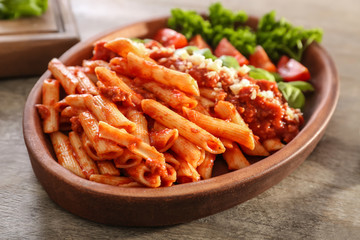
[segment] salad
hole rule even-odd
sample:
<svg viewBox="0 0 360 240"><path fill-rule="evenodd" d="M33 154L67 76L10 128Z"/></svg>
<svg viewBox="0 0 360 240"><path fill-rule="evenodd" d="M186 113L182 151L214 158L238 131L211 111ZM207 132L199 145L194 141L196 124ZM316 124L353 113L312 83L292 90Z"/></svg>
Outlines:
<svg viewBox="0 0 360 240"><path fill-rule="evenodd" d="M292 107L301 109L305 103L305 98L303 92L309 91L313 91L313 87L307 82L310 78L309 70L300 63L304 51L312 42L321 42L323 33L322 30L317 28L308 30L298 26L294 26L285 19L276 20L276 12L272 11L264 15L259 21L256 31L245 25L249 17L243 10L235 13L230 10L226 9L219 3L214 3L209 8L208 19L205 19L200 15L194 11L185 11L181 9L173 9L168 24L170 28L184 35L191 45L201 48L214 49L214 53L217 58L223 55L235 57L237 61L229 57L223 58L225 65L237 68L243 65L250 65L251 70L249 76L255 79L265 79L271 81L276 81L281 92L288 103ZM178 42L184 44L184 40Z"/></svg>

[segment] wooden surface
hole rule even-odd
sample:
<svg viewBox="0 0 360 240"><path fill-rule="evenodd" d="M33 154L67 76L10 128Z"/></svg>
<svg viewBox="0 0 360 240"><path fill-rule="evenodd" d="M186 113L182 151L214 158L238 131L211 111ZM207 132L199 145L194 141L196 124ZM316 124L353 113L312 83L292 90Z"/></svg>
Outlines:
<svg viewBox="0 0 360 240"><path fill-rule="evenodd" d="M10 77L31 76L42 74L48 63L53 57L59 57L65 51L79 41L79 36L76 27L75 21L70 10L70 0L48 0L49 6L45 14L39 17L32 17L13 20L0 20L0 78Z"/></svg>
<svg viewBox="0 0 360 240"><path fill-rule="evenodd" d="M10 35L12 34L17 35L21 34L42 33L56 32L60 29L57 23L57 15L56 17L57 12L55 8L54 2L52 0L48 2L48 7L45 13L40 16L21 18L13 20L14 19L8 20L0 20L0 35Z"/></svg>
<svg viewBox="0 0 360 240"><path fill-rule="evenodd" d="M21 123L23 105L29 92L36 81L36 78L0 80L0 201L0 239L163 239L359 239L360 233L360 100L359 92L360 88L360 37L359 26L360 2L356 0L332 1L316 1L312 0L298 1L265 0L257 1L237 1L223 1L224 5L235 10L243 9L252 14L258 15L263 14L273 9L293 22L308 27L322 27L325 32L323 45L333 57L337 65L341 84L340 98L338 106L323 138L308 159L293 173L276 186L255 198L221 213L189 223L163 228L129 228L111 227L90 222L79 218L63 210L51 201L34 176L23 141ZM87 38L101 31L121 25L149 18L155 15L166 15L172 7L180 6L204 12L210 1L197 1L191 0L181 1L154 0L150 1L92 0L71 0L82 39Z"/></svg>

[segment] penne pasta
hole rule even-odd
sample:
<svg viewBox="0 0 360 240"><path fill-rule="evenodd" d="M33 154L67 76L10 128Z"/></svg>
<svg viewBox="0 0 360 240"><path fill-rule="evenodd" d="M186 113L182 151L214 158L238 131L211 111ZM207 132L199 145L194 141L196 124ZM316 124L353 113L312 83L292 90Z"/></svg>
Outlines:
<svg viewBox="0 0 360 240"><path fill-rule="evenodd" d="M61 165L75 174L83 178L85 178L85 176L79 164L75 158L74 155L73 150L68 137L64 134L60 132L54 132L50 134L51 141L53 145L56 156L57 156L58 162Z"/></svg>
<svg viewBox="0 0 360 240"><path fill-rule="evenodd" d="M96 163L98 167L100 174L114 176L120 176L120 171L117 169L112 161L107 160L105 161L97 161Z"/></svg>
<svg viewBox="0 0 360 240"><path fill-rule="evenodd" d="M70 106L67 107L61 111L60 116L63 117L70 118L74 116L78 116L81 113L87 110L85 109L87 108L78 108Z"/></svg>
<svg viewBox="0 0 360 240"><path fill-rule="evenodd" d="M194 95L199 96L199 91L197 83L189 74L176 71L157 64L140 57L130 52L127 57L129 70L131 72L136 76L148 80L153 80L161 83L168 86L175 87L184 92Z"/></svg>
<svg viewBox="0 0 360 240"><path fill-rule="evenodd" d="M93 146L96 151L98 157L99 157L103 160L109 159L113 159L119 156L123 153L123 149L110 140L100 138L99 135L99 124L98 122L91 113L87 112L84 112L79 115L79 119L82 127L83 128L85 133L89 139Z"/></svg>
<svg viewBox="0 0 360 240"><path fill-rule="evenodd" d="M180 165L180 163L174 156L167 152L165 153L164 154L164 155L166 163L170 165L177 171Z"/></svg>
<svg viewBox="0 0 360 240"><path fill-rule="evenodd" d="M196 167L203 161L205 156L205 153L204 149L201 149L194 144L184 138L180 136L176 139L176 140L171 147L171 150L179 157L185 160L191 164L192 166Z"/></svg>
<svg viewBox="0 0 360 240"><path fill-rule="evenodd" d="M76 93L76 89L79 82L77 78L69 71L63 63L58 60L59 59L53 58L49 63L48 67L53 76L58 80L59 80L64 89L67 94L74 94Z"/></svg>
<svg viewBox="0 0 360 240"><path fill-rule="evenodd" d="M233 143L234 145L233 141L230 140L225 138L220 138L221 141L225 147L225 148L229 149L227 148L233 148Z"/></svg>
<svg viewBox="0 0 360 240"><path fill-rule="evenodd" d="M106 121L106 117L105 112L103 108L93 96L89 95L86 98L85 104L87 108L93 115L99 121Z"/></svg>
<svg viewBox="0 0 360 240"><path fill-rule="evenodd" d="M94 95L98 95L99 93L99 92L94 83L88 77L83 71L78 69L79 70L75 71L75 76L76 76L78 80L77 91L82 94L85 93L91 94Z"/></svg>
<svg viewBox="0 0 360 240"><path fill-rule="evenodd" d="M267 139L263 141L263 145L265 149L269 152L271 152L279 150L285 146L280 140L281 139L275 138L271 139Z"/></svg>
<svg viewBox="0 0 360 240"><path fill-rule="evenodd" d="M214 108L215 113L221 118L224 119L229 119L230 121L240 125L248 127L247 126L247 125L244 121L241 116L232 103L225 101L218 101ZM246 147L242 146L241 147L241 148L246 154L256 156L267 156L270 154L269 153L263 146L259 141L257 137L254 137L254 149L250 149Z"/></svg>
<svg viewBox="0 0 360 240"><path fill-rule="evenodd" d="M99 183L105 184L122 187L140 187L142 186L130 178L128 177L118 176L104 175L96 174L92 174L89 179L91 181L93 181Z"/></svg>
<svg viewBox="0 0 360 240"><path fill-rule="evenodd" d="M79 108L86 108L86 103L88 100L88 99L92 97L90 94L71 94L73 95L69 95L64 98L65 102L67 105Z"/></svg>
<svg viewBox="0 0 360 240"><path fill-rule="evenodd" d="M178 130L176 129L170 129L166 128L158 131L152 131L150 134L150 141L151 145L155 147L159 152L164 152L171 148L178 137Z"/></svg>
<svg viewBox="0 0 360 240"><path fill-rule="evenodd" d="M95 68L98 67L103 67L110 68L109 63L103 60L83 60L82 64L84 73L85 73L88 78L89 78L95 85L98 81L97 77L95 73Z"/></svg>
<svg viewBox="0 0 360 240"><path fill-rule="evenodd" d="M166 163L166 165L167 175L161 177L161 186L163 187L167 187L172 186L174 182L176 182L177 177L177 173L173 166L171 165Z"/></svg>
<svg viewBox="0 0 360 240"><path fill-rule="evenodd" d="M126 115L128 119L136 124L135 130L131 133L135 136L140 139L144 142L148 144L150 144L150 142L148 130L148 123L143 113L133 108L132 108L128 110Z"/></svg>
<svg viewBox="0 0 360 240"><path fill-rule="evenodd" d="M148 58L148 53L143 44L134 42L127 38L117 38L115 39L110 41L105 44L104 46L112 51L116 53L120 56L126 58L130 52L140 57Z"/></svg>
<svg viewBox="0 0 360 240"><path fill-rule="evenodd" d="M99 135L101 139L106 139L115 142L120 145L128 148L132 152L142 157L142 158L151 160L156 162L160 165L164 165L165 161L163 154L159 153L155 148L147 144L140 139L126 132L125 130L116 128L106 123L101 121L99 124Z"/></svg>
<svg viewBox="0 0 360 240"><path fill-rule="evenodd" d="M208 59L188 49L174 50L180 47L161 39L141 43L125 38L109 39L108 43L104 39L95 43L92 59L82 61L82 66L66 66L59 60L55 58L49 62L48 67L54 79L44 80L42 91L42 104L36 105L45 133L49 133L59 164L81 177L100 183L116 186L129 187L167 187L177 183L197 182L201 179L209 179L213 174L214 161L220 153L231 171L251 165L244 155L267 156L281 148L295 136L303 122L303 117L300 111L289 107L275 83L263 80L254 80L232 68L222 66L221 60ZM214 175L221 173L223 169L217 169Z"/></svg>
<svg viewBox="0 0 360 240"><path fill-rule="evenodd" d="M179 163L180 163L179 167L177 171L177 182L180 183L184 183L195 182L200 180L200 176L196 169L190 164L186 161L182 159L179 159Z"/></svg>
<svg viewBox="0 0 360 240"><path fill-rule="evenodd" d="M142 161L142 157L136 154L135 154L127 149L125 149L123 154L119 157L114 159L114 163L117 168L127 168L135 166L141 163Z"/></svg>
<svg viewBox="0 0 360 240"><path fill-rule="evenodd" d="M203 114L211 116L210 115L209 110L206 109L203 105L199 103L195 108L192 109L195 110Z"/></svg>
<svg viewBox="0 0 360 240"><path fill-rule="evenodd" d="M212 172L214 164L216 157L216 155L209 153L207 153L206 152L204 161L197 167L197 170L200 175L202 179L207 179L211 178L212 174Z"/></svg>
<svg viewBox="0 0 360 240"><path fill-rule="evenodd" d="M97 154L95 149L91 142L84 132L83 132L81 136L81 140L84 150L91 159L98 161L102 160Z"/></svg>
<svg viewBox="0 0 360 240"><path fill-rule="evenodd" d="M143 163L139 164L139 165L125 169L126 173L134 180L139 183L148 187L153 187L151 188L159 187L161 184L161 180L160 175L155 173L151 171L151 169Z"/></svg>
<svg viewBox="0 0 360 240"><path fill-rule="evenodd" d="M93 97L95 105L100 106L106 121L111 125L115 127L122 128L129 132L133 132L136 128L136 124L127 119L119 110L115 104L109 100L99 95L94 97Z"/></svg>
<svg viewBox="0 0 360 240"><path fill-rule="evenodd" d="M184 138L180 136L178 136L178 137L171 147L171 150L179 157L189 162L192 166L197 167L203 161L205 157L205 153L204 149L201 149L194 144L190 142ZM166 129L164 126L157 122L155 122L153 129L157 130L161 130Z"/></svg>
<svg viewBox="0 0 360 240"><path fill-rule="evenodd" d="M184 93L176 89L172 89L168 87L167 86L156 82L150 81L145 81L138 78L136 78L135 81L144 88L149 91L155 94L156 97L171 107L175 109L180 110L184 107L192 108L196 107L197 103L197 101L196 100L189 97Z"/></svg>
<svg viewBox="0 0 360 240"><path fill-rule="evenodd" d="M72 146L78 162L79 163L82 170L86 177L87 178L88 178L93 174L98 174L99 172L97 167L94 161L88 156L83 148L80 136L75 132L70 132L69 135L69 139Z"/></svg>
<svg viewBox="0 0 360 240"><path fill-rule="evenodd" d="M243 146L241 146L242 151L246 154L252 156L268 156L270 155L269 151L265 148L263 144L260 143L257 137L255 137L255 146L253 150L251 150Z"/></svg>
<svg viewBox="0 0 360 240"><path fill-rule="evenodd" d="M83 60L82 65L86 72L88 75L88 73L95 74L95 68L98 67L104 67L109 68L109 63L103 60Z"/></svg>
<svg viewBox="0 0 360 240"><path fill-rule="evenodd" d="M238 143L247 147L250 149L254 149L254 139L251 130L240 125L230 122L225 121L221 119L216 118L202 114L196 111L185 108L183 108L184 113L185 113L189 120L195 123L199 126L203 128L216 136L228 139L232 141L238 142Z"/></svg>
<svg viewBox="0 0 360 240"><path fill-rule="evenodd" d="M235 106L231 103L227 101L218 101L215 106L214 109L215 113L222 119L227 119L234 123L244 126L244 127L247 126L246 124L239 113L238 112Z"/></svg>
<svg viewBox="0 0 360 240"><path fill-rule="evenodd" d="M142 96L138 94L133 90L119 77L118 77L116 73L104 67L96 67L95 72L100 82L101 82L107 87L117 87L123 91L129 94L131 100L135 105L139 105L141 103L142 97Z"/></svg>
<svg viewBox="0 0 360 240"><path fill-rule="evenodd" d="M152 118L169 128L176 128L179 132L179 134L191 142L209 152L217 154L222 153L226 150L223 145L219 139L215 137L205 130L178 114L161 104L153 100L147 99L142 101L141 105L144 112Z"/></svg>
<svg viewBox="0 0 360 240"><path fill-rule="evenodd" d="M195 97L196 99L199 103L200 104L205 108L207 112L210 112L210 109L214 107L215 105L216 104L212 101L204 97L200 96L197 96Z"/></svg>
<svg viewBox="0 0 360 240"><path fill-rule="evenodd" d="M116 72L116 73L130 77L134 77L133 73L129 71L127 59L125 58L120 57L116 57L110 60L109 66L111 70Z"/></svg>
<svg viewBox="0 0 360 240"><path fill-rule="evenodd" d="M36 106L39 113L43 122L43 131L46 133L50 133L55 132L59 130L59 114L56 110L55 105L59 100L59 83L57 80L51 79L46 79L43 84L42 89L42 104L37 104Z"/></svg>
<svg viewBox="0 0 360 240"><path fill-rule="evenodd" d="M235 170L243 168L249 166L250 164L245 157L241 151L239 147L236 143L234 143L233 148L230 149L230 148L225 151L222 156L224 156L223 157L227 163L229 170Z"/></svg>
<svg viewBox="0 0 360 240"><path fill-rule="evenodd" d="M211 88L207 88L201 87L200 89L199 87L200 95L201 96L210 100L214 102L216 102L220 100L224 100L227 94L222 90L215 90Z"/></svg>

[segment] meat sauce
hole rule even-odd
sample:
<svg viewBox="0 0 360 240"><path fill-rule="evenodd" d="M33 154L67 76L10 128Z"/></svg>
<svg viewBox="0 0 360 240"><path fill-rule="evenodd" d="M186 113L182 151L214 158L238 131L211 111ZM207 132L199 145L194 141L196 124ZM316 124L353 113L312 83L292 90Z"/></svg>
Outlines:
<svg viewBox="0 0 360 240"><path fill-rule="evenodd" d="M210 88L216 90L223 89L226 93L226 100L234 104L242 117L252 130L255 135L259 137L260 141L277 138L286 143L292 140L298 133L300 127L304 121L301 111L297 109L290 108L284 99L275 82L264 80L255 80L246 75L240 74L232 75L222 69L215 71L201 64L195 64L190 61L179 58L174 55L173 49L164 48L155 41L150 41L146 46L152 55L152 58L165 67L190 74L197 82L199 87ZM114 53L104 50L103 42L99 42L96 46L94 59L107 59L113 57ZM240 88L235 95L231 90L231 86L236 82L242 81L244 79L249 83ZM121 94L114 94L121 98Z"/></svg>
<svg viewBox="0 0 360 240"><path fill-rule="evenodd" d="M237 108L242 117L252 130L255 135L259 137L261 141L269 139L277 138L287 143L293 139L299 133L299 128L303 123L303 116L299 110L291 109L283 99L281 94L278 89L275 82L271 82L266 80L252 80L249 78L250 85L241 88L238 94L229 94L227 100L233 103ZM269 91L273 92L274 97L269 97L265 96L261 93ZM256 97L254 98L253 92L256 91Z"/></svg>
<svg viewBox="0 0 360 240"><path fill-rule="evenodd" d="M226 71L221 70L216 72L200 66L178 58L171 57L159 59L158 63L169 68L188 73L195 79L200 87L205 87L217 89L221 86L227 93L225 100L229 101L234 104L242 117L252 130L254 134L260 138L260 141L277 138L287 143L293 139L299 133L299 128L303 123L303 117L300 110L290 108L284 99L275 82L264 80L255 80L246 75L244 76L237 75L236 79L232 79ZM239 91L235 94L231 91L231 85L234 84L234 81L241 82L244 78L247 84L241 87Z"/></svg>
<svg viewBox="0 0 360 240"><path fill-rule="evenodd" d="M220 80L220 76L219 74L214 72L214 74L209 74L210 70L209 72L206 68L200 68L199 66L195 65L194 65L190 62L188 62L173 58L162 58L159 63L166 67L178 70L179 71L186 72L192 76L197 82L199 87L209 87L214 88Z"/></svg>

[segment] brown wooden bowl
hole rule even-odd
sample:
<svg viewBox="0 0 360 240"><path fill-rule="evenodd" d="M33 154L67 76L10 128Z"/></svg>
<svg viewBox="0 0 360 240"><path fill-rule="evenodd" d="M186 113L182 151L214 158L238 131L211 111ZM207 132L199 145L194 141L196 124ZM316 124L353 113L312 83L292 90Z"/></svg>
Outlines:
<svg viewBox="0 0 360 240"><path fill-rule="evenodd" d="M52 200L65 209L76 215L96 222L113 225L132 226L161 226L181 223L204 217L230 208L254 197L278 183L300 165L313 150L323 134L337 103L339 91L339 84L335 66L331 58L322 47L317 44L312 44L305 53L303 62L309 69L312 75L312 82L316 90L307 100L304 115L306 123L296 138L279 151L266 158L240 170L224 173L215 166L215 177L197 182L154 189L146 188L124 188L101 184L80 178L61 166L56 162L49 138L43 133L41 123L34 105L41 102L41 89L43 81L51 75L49 71L45 72L33 88L27 100L24 111L23 126L24 136L33 169L36 176ZM165 26L167 18L162 18L134 24L104 33L76 45L62 55L61 60L67 65L81 64L82 59L91 58L92 44L99 39L110 39L117 36L130 37L151 37L157 29ZM256 18L250 18L249 22L250 26L256 26Z"/></svg>

